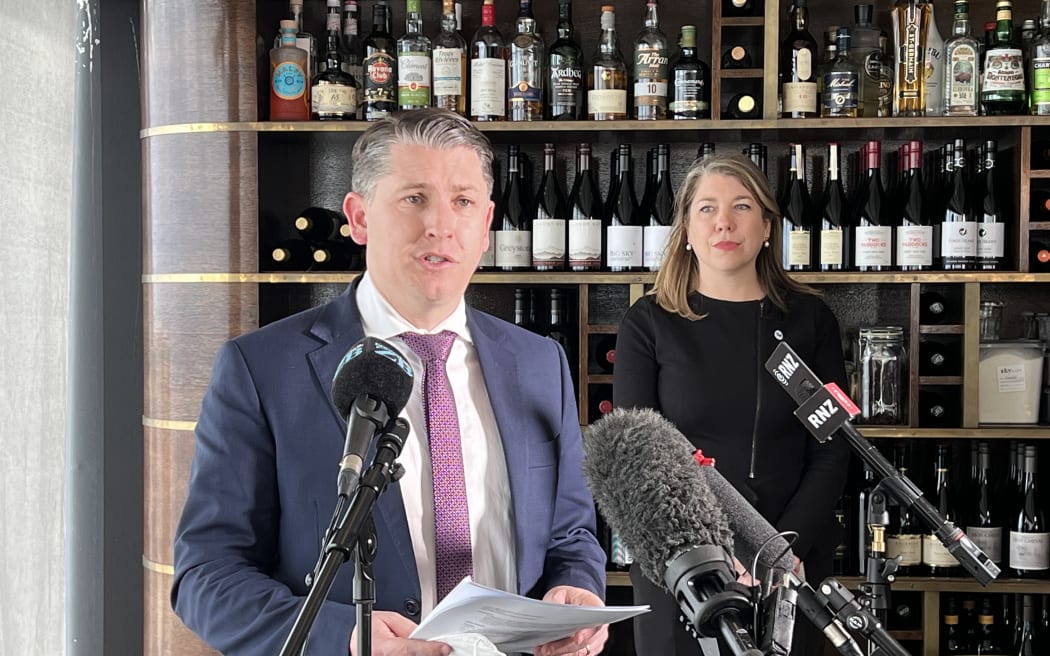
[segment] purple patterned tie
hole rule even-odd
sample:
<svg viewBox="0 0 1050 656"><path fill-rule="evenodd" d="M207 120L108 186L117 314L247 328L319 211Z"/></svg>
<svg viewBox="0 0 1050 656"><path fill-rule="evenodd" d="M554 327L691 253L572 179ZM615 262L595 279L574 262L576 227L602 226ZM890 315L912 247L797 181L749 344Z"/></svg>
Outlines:
<svg viewBox="0 0 1050 656"><path fill-rule="evenodd" d="M425 335L405 332L399 336L424 362L424 400L433 479L437 596L438 602L458 583L473 572L470 528L458 418L454 395L446 373L446 361L456 337L454 332L444 331L438 334Z"/></svg>

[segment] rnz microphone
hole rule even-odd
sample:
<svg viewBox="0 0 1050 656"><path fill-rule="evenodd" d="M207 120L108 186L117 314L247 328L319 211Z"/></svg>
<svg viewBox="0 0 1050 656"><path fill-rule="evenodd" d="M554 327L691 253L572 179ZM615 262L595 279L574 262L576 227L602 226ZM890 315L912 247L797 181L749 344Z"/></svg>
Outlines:
<svg viewBox="0 0 1050 656"><path fill-rule="evenodd" d="M375 435L400 413L408 401L413 385L413 371L405 357L391 343L372 337L365 337L350 348L341 360L333 377L331 396L333 404L347 425L343 456L340 462L338 481L338 492L341 497L349 497L358 483L364 463L364 457Z"/></svg>
<svg viewBox="0 0 1050 656"><path fill-rule="evenodd" d="M691 443L668 421L652 410L616 410L591 425L584 433L584 472L601 513L629 545L644 576L672 593L697 635L720 638L735 656L762 656L746 627L751 605L747 589L737 583L731 556L734 545L728 517L706 480L710 467L698 467L693 459Z"/></svg>

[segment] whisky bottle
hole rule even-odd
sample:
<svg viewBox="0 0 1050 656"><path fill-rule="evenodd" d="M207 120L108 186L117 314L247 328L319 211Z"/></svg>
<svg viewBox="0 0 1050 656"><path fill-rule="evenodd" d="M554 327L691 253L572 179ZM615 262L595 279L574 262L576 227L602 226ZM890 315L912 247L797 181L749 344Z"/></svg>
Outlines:
<svg viewBox="0 0 1050 656"><path fill-rule="evenodd" d="M856 118L863 114L863 100L860 87L862 73L860 67L851 55L850 47L851 37L849 29L840 27L837 34L837 57L824 74L821 113L821 117L844 118Z"/></svg>
<svg viewBox="0 0 1050 656"><path fill-rule="evenodd" d="M671 72L673 87L669 108L671 118L678 120L686 120L710 117L710 94L708 84L710 77L710 68L697 57L696 42L696 27L692 25L682 25L679 42L681 53Z"/></svg>
<svg viewBox="0 0 1050 656"><path fill-rule="evenodd" d="M425 108L431 105L432 64L431 53L432 47L430 39L423 34L422 16L420 6L422 0L406 0L406 33L397 42L398 96L398 106L401 111Z"/></svg>
<svg viewBox="0 0 1050 656"><path fill-rule="evenodd" d="M454 4L453 0L442 0L441 32L435 37L433 48L433 86L434 106L451 110L462 115L466 114L467 57L466 42L458 31Z"/></svg>
<svg viewBox="0 0 1050 656"><path fill-rule="evenodd" d="M492 0L484 0L482 7L482 21L471 42L470 82L470 119L476 121L503 121L506 117L506 75L509 52L501 34L495 25L495 8Z"/></svg>
<svg viewBox="0 0 1050 656"><path fill-rule="evenodd" d="M634 44L634 118L641 120L661 120L667 117L668 80L669 62L667 38L659 28L657 0L648 0L646 7L646 14L643 27Z"/></svg>
<svg viewBox="0 0 1050 656"><path fill-rule="evenodd" d="M358 83L343 67L341 47L341 20L339 0L327 0L326 33L326 45L324 65L314 77L311 86L311 113L314 118L320 120L351 120L356 119Z"/></svg>
<svg viewBox="0 0 1050 656"><path fill-rule="evenodd" d="M915 0L898 0L892 11L896 69L894 101L894 116L916 117L925 115L926 107L926 79L925 75L926 39L930 15L928 3L920 3Z"/></svg>
<svg viewBox="0 0 1050 656"><path fill-rule="evenodd" d="M559 0L559 17L557 25L558 38L552 44L548 53L548 65L547 104L549 117L554 120L580 120L584 118L583 79L583 53L575 39L572 18L571 0Z"/></svg>
<svg viewBox="0 0 1050 656"><path fill-rule="evenodd" d="M1012 5L1011 0L996 0L996 22L994 43L985 50L981 93L980 98L986 114L991 115L1011 115L1024 113L1026 98L1023 55L1020 47L1013 39Z"/></svg>
<svg viewBox="0 0 1050 656"><path fill-rule="evenodd" d="M296 46L296 29L295 22L290 20L281 20L281 45L270 51L270 121L300 121L309 120L310 116L308 81L308 52Z"/></svg>
<svg viewBox="0 0 1050 656"><path fill-rule="evenodd" d="M601 24L601 33L598 50L588 71L587 113L592 120L621 120L627 118L627 69L618 43L615 26L615 9L613 5L602 5Z"/></svg>
<svg viewBox="0 0 1050 656"><path fill-rule="evenodd" d="M976 116L978 112L979 42L969 33L968 0L955 0L955 16L953 26L953 36L945 43L944 112L945 116Z"/></svg>
<svg viewBox="0 0 1050 656"><path fill-rule="evenodd" d="M817 92L817 62L818 54L816 42L807 26L809 18L807 0L794 0L789 13L789 24L790 30L781 47L779 71L782 118L810 118L818 116Z"/></svg>
<svg viewBox="0 0 1050 656"><path fill-rule="evenodd" d="M363 62L364 80L364 89L363 115L366 121L378 121L397 110L397 90L396 51L397 45L390 32L389 21L390 17L389 8L385 3L376 3L372 9L372 31L366 38L364 44L365 57Z"/></svg>
<svg viewBox="0 0 1050 656"><path fill-rule="evenodd" d="M543 64L545 48L542 38L536 33L536 23L532 10L532 0L519 0L519 12L516 24L517 31L510 44L509 76L507 90L508 118L512 121L537 121L543 119L544 78L543 73Z"/></svg>

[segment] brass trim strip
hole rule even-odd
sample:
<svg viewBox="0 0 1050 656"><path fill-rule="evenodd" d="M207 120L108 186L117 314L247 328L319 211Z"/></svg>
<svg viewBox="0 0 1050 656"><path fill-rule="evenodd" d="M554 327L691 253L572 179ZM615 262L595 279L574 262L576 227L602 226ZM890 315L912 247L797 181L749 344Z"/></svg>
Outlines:
<svg viewBox="0 0 1050 656"><path fill-rule="evenodd" d="M173 576L175 572L172 564L159 563L148 559L143 553L142 558L142 565L146 570L165 575Z"/></svg>
<svg viewBox="0 0 1050 656"><path fill-rule="evenodd" d="M154 418L142 416L142 425L145 427L166 430L187 431L191 432L195 430L197 422L193 421L171 420Z"/></svg>

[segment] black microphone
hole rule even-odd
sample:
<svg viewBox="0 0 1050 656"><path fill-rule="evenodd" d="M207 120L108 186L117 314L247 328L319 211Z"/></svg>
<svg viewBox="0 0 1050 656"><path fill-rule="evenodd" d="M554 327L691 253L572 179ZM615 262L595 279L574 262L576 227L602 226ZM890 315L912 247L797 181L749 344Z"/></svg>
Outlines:
<svg viewBox="0 0 1050 656"><path fill-rule="evenodd" d="M375 435L400 413L408 401L413 385L413 372L409 363L395 347L386 341L372 337L365 337L350 348L341 360L333 377L331 396L333 404L347 425L343 456L341 460L337 485L339 495L348 497L356 486L363 468L364 458Z"/></svg>
<svg viewBox="0 0 1050 656"><path fill-rule="evenodd" d="M744 621L752 609L747 589L737 584L731 554L735 545L727 514L707 483L707 467L699 467L692 458L692 446L673 425L653 410L615 410L590 426L584 433L585 458L583 468L598 507L609 524L619 531L645 577L673 594L698 635L721 638L734 655L761 656Z"/></svg>

